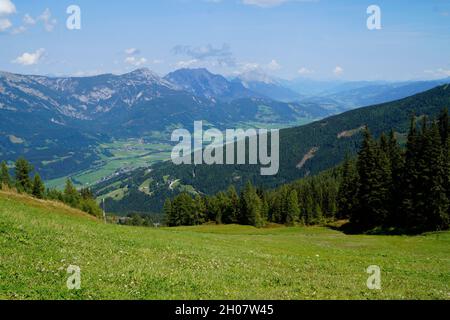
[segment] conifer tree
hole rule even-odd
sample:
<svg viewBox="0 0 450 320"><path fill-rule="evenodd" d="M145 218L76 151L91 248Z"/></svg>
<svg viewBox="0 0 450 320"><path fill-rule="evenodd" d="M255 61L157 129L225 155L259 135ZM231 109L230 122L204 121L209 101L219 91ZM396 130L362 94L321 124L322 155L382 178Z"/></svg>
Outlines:
<svg viewBox="0 0 450 320"><path fill-rule="evenodd" d="M249 181L243 191L241 199L241 213L243 216L244 225L245 224L251 225L257 227L262 227L265 222L261 214L262 212L262 202L260 198L259 198L255 189Z"/></svg>
<svg viewBox="0 0 450 320"><path fill-rule="evenodd" d="M338 203L339 219L345 219L350 218L354 213L357 206L358 187L359 181L359 177L356 168L355 163L347 156L343 165L342 170L342 181L339 187L338 199Z"/></svg>
<svg viewBox="0 0 450 320"><path fill-rule="evenodd" d="M438 121L439 123L439 130L441 138L442 145L448 147L448 140L450 136L450 132L449 125L450 127L449 118L448 109L446 108L442 110L442 111Z"/></svg>
<svg viewBox="0 0 450 320"><path fill-rule="evenodd" d="M229 210L228 214L230 221L230 223L234 224L238 223L238 218L240 214L239 211L239 205L240 207L239 201L239 197L234 186L232 184L228 189L227 194L229 201Z"/></svg>
<svg viewBox="0 0 450 320"><path fill-rule="evenodd" d="M300 210L298 202L298 196L296 190L291 190L293 191L289 192L289 196L287 200L286 224L291 226L295 224L298 220L300 215Z"/></svg>
<svg viewBox="0 0 450 320"><path fill-rule="evenodd" d="M203 199L200 195L197 194L195 197L194 201L195 203L195 215L194 217L195 225L199 225L205 223L206 213L206 205Z"/></svg>
<svg viewBox="0 0 450 320"><path fill-rule="evenodd" d="M43 199L45 194L45 187L38 173L34 177L33 185L32 190L32 195L37 198L39 199Z"/></svg>
<svg viewBox="0 0 450 320"><path fill-rule="evenodd" d="M80 196L77 190L70 179L67 179L64 191L64 202L68 204L73 207L78 207L80 202Z"/></svg>
<svg viewBox="0 0 450 320"><path fill-rule="evenodd" d="M373 140L367 127L364 133L364 139L357 163L359 178L358 203L358 207L353 214L352 221L364 229L369 229L378 226L383 225L388 215L388 208L387 206L389 197L391 173L389 166L389 162L386 155L381 149Z"/></svg>
<svg viewBox="0 0 450 320"><path fill-rule="evenodd" d="M419 151L419 136L417 130L415 116L413 115L411 119L410 127L408 135L405 156L405 162L401 182L401 187L399 191L401 202L401 210L400 208L401 215L398 219L397 222L400 227L406 227L409 217L415 212L416 201L415 197L418 184L417 180L419 175L417 163L418 163Z"/></svg>
<svg viewBox="0 0 450 320"><path fill-rule="evenodd" d="M16 186L19 192L22 192L31 193L32 189L32 183L30 179L30 173L32 169L32 168L28 161L21 157L16 161L15 166L15 174Z"/></svg>
<svg viewBox="0 0 450 320"><path fill-rule="evenodd" d="M0 188L1 190L2 186L11 187L12 184L11 179L9 172L9 170L5 161L2 161L1 165L0 166Z"/></svg>
<svg viewBox="0 0 450 320"><path fill-rule="evenodd" d="M301 222L306 225L309 225L313 223L314 217L314 202L311 193L307 191L304 195L303 204L301 207L302 213L301 218Z"/></svg>
<svg viewBox="0 0 450 320"><path fill-rule="evenodd" d="M438 125L434 122L430 128L424 127L421 139L422 152L420 153L419 166L418 188L416 191L416 198L417 200L414 214L410 217L409 222L413 228L421 227L425 230L441 230L446 228L449 222L448 219L449 201L445 187L446 179L446 171L444 151L440 143L442 143Z"/></svg>
<svg viewBox="0 0 450 320"><path fill-rule="evenodd" d="M391 170L391 181L392 181L390 193L389 213L389 217L386 223L392 226L400 225L398 221L402 219L400 208L401 209L402 204L402 198L398 196L400 191L402 187L402 178L404 170L405 165L404 156L401 148L396 138L395 133L392 129L388 139L388 145L387 154L389 159Z"/></svg>
<svg viewBox="0 0 450 320"><path fill-rule="evenodd" d="M168 226L174 226L174 218L172 208L172 203L170 199L168 197L165 201L163 208L164 216L165 221Z"/></svg>

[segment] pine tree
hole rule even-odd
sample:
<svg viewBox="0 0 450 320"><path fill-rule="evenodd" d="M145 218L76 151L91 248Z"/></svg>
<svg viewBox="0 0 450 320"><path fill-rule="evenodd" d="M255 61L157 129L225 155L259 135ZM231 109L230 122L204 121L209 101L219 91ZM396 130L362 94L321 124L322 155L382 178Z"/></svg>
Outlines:
<svg viewBox="0 0 450 320"><path fill-rule="evenodd" d="M80 190L80 194L83 199L94 199L94 196L92 192L89 188L83 188Z"/></svg>
<svg viewBox="0 0 450 320"><path fill-rule="evenodd" d="M267 221L269 216L269 208L267 195L266 191L262 188L258 188L257 193L258 197L261 199L262 207L261 214L261 218L265 221Z"/></svg>
<svg viewBox="0 0 450 320"><path fill-rule="evenodd" d="M442 111L438 121L439 123L439 131L441 138L442 145L448 147L448 140L450 136L450 132L449 125L450 127L449 118L448 109L446 108Z"/></svg>
<svg viewBox="0 0 450 320"><path fill-rule="evenodd" d="M391 173L388 159L386 155L381 149L373 140L369 130L367 128L364 133L364 139L357 163L359 178L358 203L358 207L353 214L352 221L364 229L370 229L384 224L388 215L388 208L391 180Z"/></svg>
<svg viewBox="0 0 450 320"><path fill-rule="evenodd" d="M5 161L2 161L0 168L0 188L1 190L2 186L5 186L9 188L12 186L11 178L9 174L9 170Z"/></svg>
<svg viewBox="0 0 450 320"><path fill-rule="evenodd" d="M277 190L274 195L272 201L269 212L270 217L270 221L276 223L282 223L282 199L279 190Z"/></svg>
<svg viewBox="0 0 450 320"><path fill-rule="evenodd" d="M243 224L251 225L257 227L262 227L265 223L265 222L261 214L262 212L262 202L257 193L255 189L249 181L243 191L241 198L241 213L243 217Z"/></svg>
<svg viewBox="0 0 450 320"><path fill-rule="evenodd" d="M175 226L176 224L174 217L174 213L172 209L172 203L170 199L166 199L164 205L163 210L166 224L169 226Z"/></svg>
<svg viewBox="0 0 450 320"><path fill-rule="evenodd" d="M238 223L238 219L240 214L239 212L240 202L239 197L234 186L232 185L228 188L227 193L227 194L229 201L229 210L228 214L229 218L231 224L235 224Z"/></svg>
<svg viewBox="0 0 450 320"><path fill-rule="evenodd" d="M29 176L32 169L32 168L28 161L21 157L16 161L15 166L15 172L16 186L19 192L22 192L31 193L32 189L32 184Z"/></svg>
<svg viewBox="0 0 450 320"><path fill-rule="evenodd" d="M77 190L70 179L67 179L64 191L64 197L63 195L64 201L65 203L73 207L79 207L80 203L80 196Z"/></svg>
<svg viewBox="0 0 450 320"><path fill-rule="evenodd" d="M347 219L353 216L354 211L357 206L358 186L359 182L359 178L354 161L351 160L349 156L347 156L342 168L342 181L339 187L338 199L338 203L339 219Z"/></svg>
<svg viewBox="0 0 450 320"><path fill-rule="evenodd" d="M401 181L401 188L399 189L401 201L401 210L400 208L401 215L398 219L397 222L400 227L407 227L408 221L414 214L416 206L416 191L419 187L418 182L419 173L418 168L418 162L420 147L419 138L414 114L411 119L411 122L407 140L405 159L405 163Z"/></svg>
<svg viewBox="0 0 450 320"><path fill-rule="evenodd" d="M34 177L33 185L32 190L32 195L37 198L39 199L43 199L45 194L45 187L38 173Z"/></svg>
<svg viewBox="0 0 450 320"><path fill-rule="evenodd" d="M447 171L444 184L446 189L447 199L450 199L450 131L449 127L450 125L450 121L448 113L448 109L446 107L442 112L439 118L439 129L441 138L444 157L444 170Z"/></svg>
<svg viewBox="0 0 450 320"><path fill-rule="evenodd" d="M388 139L388 143L387 156L388 154L391 170L391 179L392 183L390 193L389 216L387 223L392 226L396 226L400 224L399 222L402 218L400 211L402 204L402 198L398 196L399 192L402 187L402 178L404 170L405 165L404 156L401 148L396 138L395 133L392 129Z"/></svg>
<svg viewBox="0 0 450 320"><path fill-rule="evenodd" d="M416 192L417 203L414 214L409 221L413 228L422 227L424 231L431 230L441 230L446 228L449 223L448 219L449 203L445 187L446 179L446 174L445 157L438 125L434 122L429 129L425 124L422 134L421 143L422 150L419 162L419 183Z"/></svg>
<svg viewBox="0 0 450 320"><path fill-rule="evenodd" d="M292 226L297 222L300 216L300 210L298 202L298 196L296 190L292 190L289 194L289 196L287 200L286 224Z"/></svg>
<svg viewBox="0 0 450 320"><path fill-rule="evenodd" d="M206 205L202 197L201 196L197 194L195 197L194 201L195 203L195 215L194 219L195 221L195 225L200 225L206 222L205 220L206 218Z"/></svg>
<svg viewBox="0 0 450 320"><path fill-rule="evenodd" d="M301 223L306 225L310 225L313 224L314 218L314 202L312 197L311 192L306 192L304 195L303 204L301 207L302 212L301 215Z"/></svg>

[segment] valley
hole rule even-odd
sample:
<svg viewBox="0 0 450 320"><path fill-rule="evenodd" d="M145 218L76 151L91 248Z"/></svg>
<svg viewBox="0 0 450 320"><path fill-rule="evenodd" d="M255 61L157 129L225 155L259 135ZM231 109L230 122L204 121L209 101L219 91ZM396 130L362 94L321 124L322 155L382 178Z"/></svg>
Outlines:
<svg viewBox="0 0 450 320"><path fill-rule="evenodd" d="M186 190L193 195L215 193L233 184L239 189L248 181L267 187L275 187L306 176L315 174L334 166L343 160L346 153L354 153L361 138L361 128L366 125L373 127L376 134L394 127L399 137L404 136L410 115L415 112L433 117L443 105L448 104L448 92L441 87L415 96L413 95L448 81L448 79L424 82L383 83L375 82L322 82L306 81L286 83L275 79L254 80L245 77L229 79L204 69L180 69L162 77L145 68L120 75L107 74L90 77L57 78L0 72L0 157L11 165L19 155L25 156L42 176L50 188L62 189L69 177L78 188L91 187L99 200L105 198L111 213L127 214L131 212L148 213L160 212L164 199ZM228 128L254 128L281 129L281 167L278 176L261 178L251 166L173 166L168 161L173 144L169 141L173 129L184 128L192 131L194 122L202 119L206 126L224 130ZM372 102L381 102L402 98L408 94L413 97L360 109L356 108Z"/></svg>
<svg viewBox="0 0 450 320"><path fill-rule="evenodd" d="M442 110L443 106L450 105L450 88L447 84L422 93L397 101L353 110L299 127L289 128L280 131L280 170L276 176L260 176L260 166L242 165L225 166L217 165L186 165L176 166L169 162L155 164L150 172L143 168L117 176L110 180L96 185L93 190L99 198L112 191L114 185L126 186L126 192L120 200L105 199L110 212L125 214L133 212L146 213L160 212L165 198L175 196L187 188L194 194L213 194L227 189L232 184L240 191L248 180L258 187L273 188L311 175L315 175L339 164L344 160L346 155L355 155L362 141L362 129L367 125L377 138L381 133L394 130L400 142L404 144L411 117L414 113L419 119L425 116L435 119ZM152 181L150 194L139 192L139 186L151 177ZM179 181L180 189L169 187L170 181Z"/></svg>

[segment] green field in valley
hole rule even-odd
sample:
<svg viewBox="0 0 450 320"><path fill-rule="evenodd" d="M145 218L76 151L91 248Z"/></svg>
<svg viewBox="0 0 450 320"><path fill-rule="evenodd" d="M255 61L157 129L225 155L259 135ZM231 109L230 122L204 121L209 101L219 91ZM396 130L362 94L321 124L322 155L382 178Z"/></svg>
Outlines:
<svg viewBox="0 0 450 320"><path fill-rule="evenodd" d="M0 192L0 299L450 299L450 232L434 233L418 236L384 236L348 235L322 227L274 227L261 229L242 226L205 226L168 229L154 229L108 225L60 204L34 200L24 196ZM369 265L377 265L381 268L382 290L368 290L366 283L369 276L365 271ZM68 290L66 284L69 264L79 266L81 270L81 290Z"/></svg>
<svg viewBox="0 0 450 320"><path fill-rule="evenodd" d="M101 155L101 160L94 164L89 169L74 173L70 176L74 183L78 187L89 187L103 179L108 177L121 170L130 170L142 167L147 167L156 162L170 159L172 147L169 143L146 143L139 139L129 139L101 144L98 148L98 154ZM63 177L48 181L47 180L46 185L51 188L63 189L64 188L67 177ZM105 155L106 150L110 155Z"/></svg>

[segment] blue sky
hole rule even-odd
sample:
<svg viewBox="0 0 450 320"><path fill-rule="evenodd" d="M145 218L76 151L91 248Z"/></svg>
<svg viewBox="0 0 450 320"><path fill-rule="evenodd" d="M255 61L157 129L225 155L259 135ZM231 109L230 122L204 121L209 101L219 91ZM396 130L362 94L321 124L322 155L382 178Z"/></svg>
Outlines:
<svg viewBox="0 0 450 320"><path fill-rule="evenodd" d="M450 0L272 0L131 0L127 1L87 0L58 1L0 0L0 70L22 73L61 75L88 75L111 72L122 73L141 67L147 67L162 75L181 67L205 67L215 72L231 76L246 72L255 72L283 78L307 77L319 79L372 80L396 80L442 78L450 75ZM377 4L381 10L382 30L367 30L367 6ZM81 9L81 30L66 29L67 6L77 4Z"/></svg>

